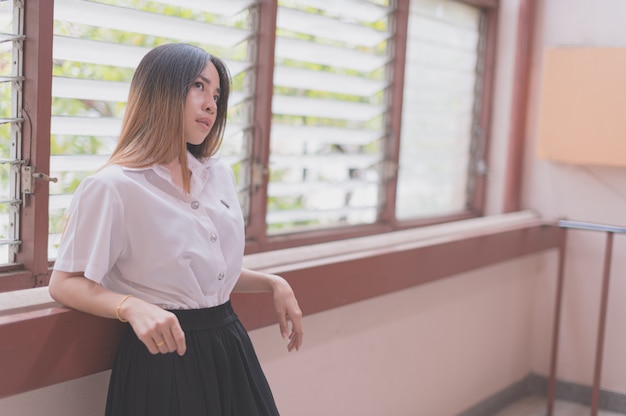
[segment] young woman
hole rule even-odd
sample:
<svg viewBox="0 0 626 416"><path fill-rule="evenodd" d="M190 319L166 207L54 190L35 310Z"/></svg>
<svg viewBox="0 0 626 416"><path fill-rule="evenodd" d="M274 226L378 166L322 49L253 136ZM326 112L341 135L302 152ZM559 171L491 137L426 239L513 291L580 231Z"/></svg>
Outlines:
<svg viewBox="0 0 626 416"><path fill-rule="evenodd" d="M128 322L129 327L120 344L111 376L106 412L109 416L201 416L214 415L245 416L278 414L271 392L247 334L230 306L230 292L272 292L282 336L287 339L289 351L300 348L303 335L300 310L291 287L282 277L242 269L244 246L244 225L231 170L214 155L220 145L225 126L230 80L227 69L221 60L192 45L168 44L153 49L141 61L132 80L122 131L116 148L106 166L96 174L84 179L74 195L49 287L51 296L60 303L84 312Z"/></svg>

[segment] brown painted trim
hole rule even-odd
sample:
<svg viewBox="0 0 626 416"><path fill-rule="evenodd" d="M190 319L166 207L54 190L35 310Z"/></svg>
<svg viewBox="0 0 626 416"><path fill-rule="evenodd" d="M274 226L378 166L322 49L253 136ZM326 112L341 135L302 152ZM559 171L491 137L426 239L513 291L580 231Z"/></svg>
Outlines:
<svg viewBox="0 0 626 416"><path fill-rule="evenodd" d="M480 235L455 237L432 245L422 243L404 247L390 246L372 253L355 256L348 256L330 261L324 258L299 266L285 266L268 272L279 272L292 284L304 314L308 315L407 288L518 257L559 247L559 227L535 224L530 226L507 229ZM0 368L4 369L0 381L0 398L102 371L110 368L112 356L123 328L121 323L62 308L49 308L0 317ZM241 295L233 295L233 303L244 324L250 330L273 324L275 320L269 295Z"/></svg>
<svg viewBox="0 0 626 416"><path fill-rule="evenodd" d="M13 271L4 273L0 273L0 292L5 292L28 289L36 286L34 280L35 279L32 273L29 271L19 270L21 271Z"/></svg>
<svg viewBox="0 0 626 416"><path fill-rule="evenodd" d="M464 3L476 6L483 8L496 8L498 5L500 0L460 0Z"/></svg>
<svg viewBox="0 0 626 416"><path fill-rule="evenodd" d="M495 70L497 43L498 33L497 29L498 25L498 21L499 9L493 8L484 11L486 22L484 61L484 69L482 74L481 109L479 121L479 125L482 132L482 136L479 150L480 154L476 155L478 159L487 166L489 150L491 146L491 127L493 102L494 96ZM487 172L473 172L474 175L475 185L470 201L472 210L480 215L483 213L487 195Z"/></svg>
<svg viewBox="0 0 626 416"><path fill-rule="evenodd" d="M354 225L325 229L281 234L268 236L263 247L247 242L246 249L246 254L250 254L323 243L374 235L420 227L475 218L480 215L474 212L460 212L458 213L429 218L420 218L397 222L393 225L389 223L382 223L358 225Z"/></svg>
<svg viewBox="0 0 626 416"><path fill-rule="evenodd" d="M392 17L394 34L390 45L392 62L387 78L391 83L387 95L389 102L389 112L387 116L387 136L383 141L386 162L391 163L391 166L399 166L399 161L402 121L403 97L405 78L406 56L410 0L397 0L395 10ZM379 220L383 223L395 225L397 223L396 216L397 180L397 168L390 177L384 178L385 182L382 183L381 194L383 194L384 202L379 215ZM389 169L385 166L384 170Z"/></svg>
<svg viewBox="0 0 626 416"><path fill-rule="evenodd" d="M508 152L507 157L507 169L505 177L505 184L503 209L504 213L518 211L521 206L521 192L523 169L528 100L532 54L532 46L535 20L536 16L536 0L521 0L519 8L516 45L515 47L516 53L514 73L514 80Z"/></svg>
<svg viewBox="0 0 626 416"><path fill-rule="evenodd" d="M294 269L290 267L267 271L281 274L289 281L297 295L299 304L305 315L323 311L407 288L518 257L559 247L558 228L551 226L537 226L445 242L438 244L398 250L393 248L377 254L326 263L321 259L317 265L308 262L306 268ZM269 298L261 302L240 302L246 295L238 295L232 299L239 308L240 315L249 328L256 328L269 325L275 322Z"/></svg>
<svg viewBox="0 0 626 416"><path fill-rule="evenodd" d="M53 1L41 0L30 0L25 2L24 29L26 36L24 43L24 57L23 68L25 77L23 95L24 114L22 156L38 172L49 174L51 105L53 17ZM17 258L18 262L23 264L25 269L32 273L35 278L29 278L24 282L31 282L35 285L46 280L37 276L47 275L48 265L48 198L49 190L48 183L43 180L36 180L35 194L26 197L20 214L20 238L22 242Z"/></svg>
<svg viewBox="0 0 626 416"><path fill-rule="evenodd" d="M277 0L260 1L257 6L258 20L258 30L256 40L257 45L255 60L255 86L253 108L254 113L253 136L251 159L253 163L252 169L263 169L263 172L257 172L256 176L261 178L262 183L250 190L250 208L249 223L246 228L246 236L250 240L247 244L252 251L264 245L266 232L267 192L269 158L270 148L270 129L272 117L273 86L277 12L278 8ZM251 172L250 185L255 176L254 172Z"/></svg>

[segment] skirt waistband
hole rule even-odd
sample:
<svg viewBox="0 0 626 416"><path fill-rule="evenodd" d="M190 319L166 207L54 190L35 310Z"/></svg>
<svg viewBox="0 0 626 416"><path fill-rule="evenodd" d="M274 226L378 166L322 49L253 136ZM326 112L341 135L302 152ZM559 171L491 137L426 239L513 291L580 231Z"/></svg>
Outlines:
<svg viewBox="0 0 626 416"><path fill-rule="evenodd" d="M230 300L225 303L214 307L197 309L169 310L176 315L184 332L215 329L226 325L237 320L238 318L233 309Z"/></svg>

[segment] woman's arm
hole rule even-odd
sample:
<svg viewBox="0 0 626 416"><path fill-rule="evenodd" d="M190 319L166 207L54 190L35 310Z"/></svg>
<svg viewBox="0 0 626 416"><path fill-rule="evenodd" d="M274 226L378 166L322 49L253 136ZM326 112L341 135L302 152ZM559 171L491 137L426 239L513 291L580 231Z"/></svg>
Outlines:
<svg viewBox="0 0 626 416"><path fill-rule="evenodd" d="M66 306L77 310L102 317L120 319L128 321L139 338L152 354L172 352L176 351L180 356L186 352L185 337L176 316L170 312L135 297L130 297L110 291L99 284L84 277L83 272L71 273L53 270L49 285L49 292L53 299Z"/></svg>
<svg viewBox="0 0 626 416"><path fill-rule="evenodd" d="M275 310L278 318L279 326L283 338L289 339L288 347L288 351L297 350L301 347L303 338L302 319L302 314L293 291L291 287L285 279L277 275L263 273L243 268L241 274L235 286L233 291L240 293L269 292L273 293L273 298ZM290 331L288 322L291 321L291 331Z"/></svg>

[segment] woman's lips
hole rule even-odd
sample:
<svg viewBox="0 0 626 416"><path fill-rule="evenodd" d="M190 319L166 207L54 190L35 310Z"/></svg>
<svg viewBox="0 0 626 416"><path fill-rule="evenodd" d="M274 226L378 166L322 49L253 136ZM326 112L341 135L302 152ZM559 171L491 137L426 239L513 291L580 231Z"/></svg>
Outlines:
<svg viewBox="0 0 626 416"><path fill-rule="evenodd" d="M202 118L204 119L197 119L196 121L207 130L210 130L212 126L212 120L210 119L206 119Z"/></svg>

